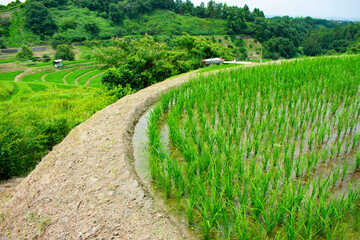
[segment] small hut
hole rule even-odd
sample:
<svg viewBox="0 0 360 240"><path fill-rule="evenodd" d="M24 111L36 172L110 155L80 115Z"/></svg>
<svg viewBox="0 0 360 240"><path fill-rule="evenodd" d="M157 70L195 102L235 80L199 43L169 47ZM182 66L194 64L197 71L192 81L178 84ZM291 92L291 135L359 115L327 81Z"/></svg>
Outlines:
<svg viewBox="0 0 360 240"><path fill-rule="evenodd" d="M53 63L56 68L62 67L63 65L63 60L61 59L57 59L59 60L53 60Z"/></svg>
<svg viewBox="0 0 360 240"><path fill-rule="evenodd" d="M202 64L207 66L212 65L220 65L224 63L224 59L222 58L213 58L209 59L205 59L201 60Z"/></svg>

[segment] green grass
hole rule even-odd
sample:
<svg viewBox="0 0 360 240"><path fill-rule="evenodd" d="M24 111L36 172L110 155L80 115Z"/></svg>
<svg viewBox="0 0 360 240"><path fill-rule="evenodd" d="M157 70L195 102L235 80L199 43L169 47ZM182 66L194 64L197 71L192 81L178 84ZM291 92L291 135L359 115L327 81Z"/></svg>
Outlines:
<svg viewBox="0 0 360 240"><path fill-rule="evenodd" d="M101 76L98 76L92 80L89 86L94 87L100 87L101 85L101 80L103 75L99 75Z"/></svg>
<svg viewBox="0 0 360 240"><path fill-rule="evenodd" d="M10 82L0 81L0 101L2 101L8 99L14 91L15 89L15 88L14 84Z"/></svg>
<svg viewBox="0 0 360 240"><path fill-rule="evenodd" d="M43 75L51 73L52 72L39 72L41 73L37 73L31 74L26 76L21 79L22 82L42 82L41 78L42 78Z"/></svg>
<svg viewBox="0 0 360 240"><path fill-rule="evenodd" d="M11 63L16 61L13 59L3 59L5 60L0 60L0 64Z"/></svg>
<svg viewBox="0 0 360 240"><path fill-rule="evenodd" d="M75 80L80 76L86 73L94 70L94 68L88 68L84 69L80 69L75 71L68 75L65 79L68 84L75 84Z"/></svg>
<svg viewBox="0 0 360 240"><path fill-rule="evenodd" d="M360 55L348 57L304 59L248 68L240 68L209 75L203 75L164 95L150 115L148 131L150 160L150 172L154 185L161 189L166 199L176 202L179 209L183 211L189 224L198 230L205 239L359 239L359 231L354 226L358 226L357 208L360 200L360 180L358 176L359 167L360 97L358 93L360 82Z"/></svg>
<svg viewBox="0 0 360 240"><path fill-rule="evenodd" d="M23 73L25 71L13 71L15 72L10 72L0 73L0 81L13 81L15 77L19 74Z"/></svg>
<svg viewBox="0 0 360 240"><path fill-rule="evenodd" d="M199 70L198 72L201 73L208 72L216 70L220 70L227 69L235 67L240 67L240 65L232 64L223 64L221 65L214 65L207 67L205 67Z"/></svg>
<svg viewBox="0 0 360 240"><path fill-rule="evenodd" d="M83 85L82 86L86 84L89 79L105 71L101 70L95 70L92 72L90 72L81 76L78 80L79 85Z"/></svg>
<svg viewBox="0 0 360 240"><path fill-rule="evenodd" d="M59 71L52 73L49 74L45 76L45 81L48 82L63 84L64 84L63 78L65 78L63 77L72 71L73 70L59 70Z"/></svg>
<svg viewBox="0 0 360 240"><path fill-rule="evenodd" d="M19 82L14 82L18 90L15 95L14 93L12 96L12 99L16 98L17 99L23 99L22 97L25 95L31 94L35 93L34 92L31 88L27 83Z"/></svg>
<svg viewBox="0 0 360 240"><path fill-rule="evenodd" d="M31 91L38 92L48 90L50 88L51 88L48 84L32 83L27 83L27 85L33 90Z"/></svg>
<svg viewBox="0 0 360 240"><path fill-rule="evenodd" d="M45 154L52 149L52 147L60 142L69 132L73 128L87 119L97 111L107 106L123 96L133 92L125 90L118 91L116 95L104 89L98 89L73 86L62 84L43 84L35 83L13 82L17 88L17 92L12 98L5 102L0 102L0 175L0 179L4 179L14 176L25 175L32 170ZM45 90L49 86L53 86Z"/></svg>
<svg viewBox="0 0 360 240"><path fill-rule="evenodd" d="M150 14L147 14L139 18L131 20L125 19L123 26L129 35L138 34L163 35L163 36L178 35L182 35L183 31L191 35L226 35L226 21L222 20L208 19L202 19L191 16L178 15L173 12L164 10L157 10Z"/></svg>

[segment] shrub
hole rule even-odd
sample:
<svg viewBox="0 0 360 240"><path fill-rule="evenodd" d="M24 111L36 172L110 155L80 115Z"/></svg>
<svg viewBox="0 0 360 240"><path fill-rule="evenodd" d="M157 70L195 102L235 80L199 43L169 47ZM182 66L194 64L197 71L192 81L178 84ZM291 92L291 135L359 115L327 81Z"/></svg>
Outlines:
<svg viewBox="0 0 360 240"><path fill-rule="evenodd" d="M75 53L70 49L68 45L62 44L60 45L58 45L54 58L57 59L61 59L65 60L74 61L75 59Z"/></svg>
<svg viewBox="0 0 360 240"><path fill-rule="evenodd" d="M51 38L50 45L55 49L56 49L58 45L65 44L69 44L69 40L65 37L64 36L59 34L55 34L52 39Z"/></svg>
<svg viewBox="0 0 360 240"><path fill-rule="evenodd" d="M4 39L0 38L0 47L1 49L6 48L6 45Z"/></svg>
<svg viewBox="0 0 360 240"><path fill-rule="evenodd" d="M26 45L22 45L21 50L17 52L16 57L16 59L21 60L31 60L33 55L33 51L27 46Z"/></svg>
<svg viewBox="0 0 360 240"><path fill-rule="evenodd" d="M51 59L49 55L47 54L43 54L42 57L44 59L43 62L49 62Z"/></svg>

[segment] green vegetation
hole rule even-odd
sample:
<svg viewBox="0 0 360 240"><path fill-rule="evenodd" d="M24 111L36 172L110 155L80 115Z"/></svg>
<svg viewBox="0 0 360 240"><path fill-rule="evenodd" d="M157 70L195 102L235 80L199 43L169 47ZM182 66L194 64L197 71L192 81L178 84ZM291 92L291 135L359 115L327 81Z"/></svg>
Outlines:
<svg viewBox="0 0 360 240"><path fill-rule="evenodd" d="M45 76L45 81L48 82L64 84L64 80L63 79L65 75L66 75L73 71L71 70L62 70L52 73L49 74Z"/></svg>
<svg viewBox="0 0 360 240"><path fill-rule="evenodd" d="M75 53L70 49L68 45L62 44L57 46L56 51L54 57L56 59L60 59L64 60L73 61L75 60Z"/></svg>
<svg viewBox="0 0 360 240"><path fill-rule="evenodd" d="M8 72L0 73L0 81L13 81L16 76L24 72L25 71L17 71L13 72Z"/></svg>
<svg viewBox="0 0 360 240"><path fill-rule="evenodd" d="M154 184L162 190L166 199L176 201L179 211L184 213L189 224L200 231L204 239L351 239L358 239L360 187L358 174L360 163L359 141L360 101L358 92L360 83L360 56L306 59L249 68L242 68L201 76L164 95L150 115L148 132L151 176Z"/></svg>
<svg viewBox="0 0 360 240"><path fill-rule="evenodd" d="M124 20L124 31L121 35L143 34L168 36L175 35L180 35L185 32L191 35L223 35L227 34L226 27L226 20L208 19L202 19L192 16L183 16L170 11L158 10L153 13L145 15L136 19L130 19Z"/></svg>
<svg viewBox="0 0 360 240"><path fill-rule="evenodd" d="M83 88L68 89L45 88L46 85L25 83L16 83L19 88L19 92L11 100L4 102L0 102L0 178L2 179L16 175L22 175L32 170L41 159L53 146L61 141L69 132L74 127L84 121L97 111L112 103L123 96L133 92L129 89L124 89L118 88L114 93L103 89ZM48 89L48 91L40 91L43 90Z"/></svg>
<svg viewBox="0 0 360 240"><path fill-rule="evenodd" d="M110 88L120 85L125 86L128 84L134 89L141 89L154 83L165 80L166 78L192 70L201 67L201 59L216 56L222 56L225 58L233 58L233 53L227 48L220 44L211 42L202 37L193 37L185 33L182 37L175 39L171 43L173 49L169 50L168 44L156 42L153 37L147 35L139 40L126 38L120 39L113 39L111 47L101 49L97 56L98 61L107 65L110 69L106 71L103 77L102 82Z"/></svg>
<svg viewBox="0 0 360 240"><path fill-rule="evenodd" d="M152 35L159 42L168 42L181 35L185 32L194 36L222 36L229 35L233 39L238 36L250 36L261 43L264 56L275 59L280 58L291 58L304 55L314 56L329 53L336 54L328 51L335 50L337 54L347 52L352 54L360 52L357 44L360 38L360 24L353 22L338 22L307 17L303 18L278 17L266 19L262 10L255 8L252 12L246 4L242 7L230 6L210 0L207 5L203 4L196 6L190 1L175 1L171 0L161 1L148 0L134 3L130 1L121 0L111 1L88 1L66 0L62 1L44 0L28 1L23 5L14 3L17 8L11 11L11 15L0 19L0 46L6 46L37 45L46 43L56 47L62 44L66 45L75 42L98 42L115 37L131 36L140 38L146 34ZM239 58L244 59L248 57L246 53L252 50L232 44L226 46L242 54L234 54ZM86 55L87 59L91 59L91 55ZM258 53L258 59L262 56Z"/></svg>
<svg viewBox="0 0 360 240"><path fill-rule="evenodd" d="M42 79L43 75L50 73L48 72L42 72L38 73L34 73L26 76L21 79L22 82L42 82Z"/></svg>
<svg viewBox="0 0 360 240"><path fill-rule="evenodd" d="M16 61L12 59L3 59L5 60L0 60L0 64L11 63Z"/></svg>
<svg viewBox="0 0 360 240"><path fill-rule="evenodd" d="M16 57L17 60L31 60L33 56L33 52L28 46L24 45L22 45L21 50L17 52Z"/></svg>
<svg viewBox="0 0 360 240"><path fill-rule="evenodd" d="M92 71L87 73L82 75L82 76L79 77L78 81L79 85L84 86L90 78L91 78L105 71L101 70L94 70Z"/></svg>
<svg viewBox="0 0 360 240"><path fill-rule="evenodd" d="M96 69L93 68L87 68L83 69L80 69L76 71L74 71L68 75L66 76L65 81L69 84L76 84L75 81L78 77L82 76L82 75L92 71Z"/></svg>
<svg viewBox="0 0 360 240"><path fill-rule="evenodd" d="M33 90L31 91L37 92L44 91L48 89L49 89L49 85L36 83L27 83L27 85Z"/></svg>
<svg viewBox="0 0 360 240"><path fill-rule="evenodd" d="M10 97L13 92L14 92L15 88L14 84L10 83L11 82L6 82L0 81L0 101L2 101Z"/></svg>

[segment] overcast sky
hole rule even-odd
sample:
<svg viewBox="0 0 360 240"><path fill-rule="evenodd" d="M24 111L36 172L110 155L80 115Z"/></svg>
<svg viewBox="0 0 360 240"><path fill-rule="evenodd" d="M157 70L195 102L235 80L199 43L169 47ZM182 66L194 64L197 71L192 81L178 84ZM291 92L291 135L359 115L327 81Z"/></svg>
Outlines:
<svg viewBox="0 0 360 240"><path fill-rule="evenodd" d="M320 18L335 19L339 19L360 20L360 0L214 0L218 3L222 2L232 6L235 5L242 7L246 3L252 11L254 7L255 8L259 8L264 11L266 16L279 16L288 15L294 17L301 16L305 17L308 16ZM195 5L199 5L203 1L206 5L209 0L191 0ZM12 0L0 0L0 4L6 5L8 3Z"/></svg>
<svg viewBox="0 0 360 240"><path fill-rule="evenodd" d="M287 15L295 17L300 16L304 17L308 16L320 18L335 19L343 19L360 20L360 0L215 0L215 2L220 3L220 2L225 3L230 6L236 5L241 7L247 4L252 11L255 8L259 8L264 11L266 16L280 16ZM202 1L206 4L210 1L208 0L191 0L195 5L199 5Z"/></svg>

